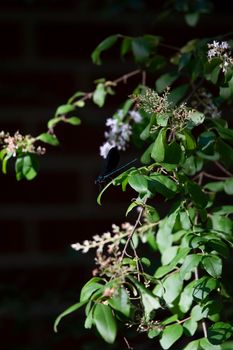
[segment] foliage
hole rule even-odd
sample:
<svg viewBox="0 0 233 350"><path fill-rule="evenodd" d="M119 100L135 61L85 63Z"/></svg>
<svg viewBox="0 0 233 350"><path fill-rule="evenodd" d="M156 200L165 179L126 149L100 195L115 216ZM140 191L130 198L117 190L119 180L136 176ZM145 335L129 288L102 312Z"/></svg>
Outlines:
<svg viewBox="0 0 233 350"><path fill-rule="evenodd" d="M55 323L55 332L63 316L85 306L85 328L95 328L106 342L112 343L116 340L118 324L123 324L140 332L146 332L150 339L158 338L162 349L170 349L181 337L190 338L183 350L214 350L226 349L233 332L233 326L229 319L225 319L222 310L232 304L232 300L225 287L222 278L224 262L229 256L232 246L232 222L233 206L224 203L225 197L233 194L233 175L230 169L233 162L233 130L229 126L227 109L231 106L233 94L233 59L231 55L231 41L221 41L221 37L193 39L167 56L161 54L163 46L175 48L164 43L159 35L145 35L135 38L118 34L105 38L92 53L93 63L101 64L104 51L111 49L116 43L120 44L120 57L132 59L138 68L113 81L102 79L96 81L96 90L90 93L77 93L70 100L70 104L83 105L89 98L100 107L104 106L107 95L114 95L116 85L136 75L141 76L141 81L135 86L129 99L123 102L120 108L106 124L110 130L105 134L106 140L101 149L101 155L106 158L112 146L124 151L130 141L142 149L140 166L130 168L108 182L97 198L100 205L103 194L109 186L120 186L124 192L129 186L136 192L125 214L134 213L138 215L135 224L125 223L120 226L112 225L112 232L94 236L92 241L86 241L72 245L75 250L85 253L92 249L96 250L94 275L82 288L79 301L59 316ZM175 8L185 14L186 22L190 25L196 24L200 14L206 11L211 4L203 1L197 2L201 6L191 9L188 1L175 1ZM140 247L146 244L151 248L153 258L139 256ZM153 260L159 253L161 258L159 267ZM154 84L147 85L147 76ZM160 207L166 202L166 212ZM225 194L223 201L221 193Z"/></svg>
<svg viewBox="0 0 233 350"><path fill-rule="evenodd" d="M84 285L80 293L80 300L57 317L54 327L56 332L63 317L85 306L85 329L95 328L105 341L111 344L116 340L119 324L147 333L148 338L158 340L162 349L169 349L183 337L189 340L182 350L223 350L232 347L233 324L222 311L233 304L223 280L224 262L229 258L233 243L232 230L233 206L228 204L227 197L233 195L233 174L231 170L233 159L233 131L229 122L229 109L232 105L233 91L233 73L232 42L226 34L222 37L193 39L178 48L166 43L160 35L145 35L134 37L117 34L105 38L92 53L92 59L95 64L100 65L105 52L118 43L120 58L133 61L138 68L113 81L102 78L95 81L96 87L92 92L77 91L65 105L60 105L48 125L48 130L36 137L29 135L24 136L17 132L12 136L4 132L0 134L2 170L5 174L9 158L15 158L16 180L35 178L38 171L38 156L46 151L37 142L55 146L60 144L53 130L60 121L76 125L81 121L71 113L84 106L89 99L100 108L104 107L107 96L115 94L116 86L122 82L127 83L132 76L139 76L139 82L106 125L109 129L105 134L106 139L100 150L101 155L109 161L108 155L111 148L125 151L130 142L141 149L140 166L133 166L109 181L99 195L97 201L101 205L102 197L109 186L117 186L124 191L130 188L136 192L126 211L126 215L133 214L137 216L134 224L124 223L120 226L112 225L111 232L93 236L93 240L71 245L76 250L85 253L92 249L96 250L95 267L92 278ZM169 12L183 14L187 25L195 26L201 15L211 10L212 3L208 1L173 0L160 16L165 18ZM147 256L140 256L138 251L146 245L151 249ZM171 55L163 54L163 47L171 48ZM114 171L99 178L105 181ZM156 259L159 255L160 259L159 266Z"/></svg>
<svg viewBox="0 0 233 350"><path fill-rule="evenodd" d="M54 117L48 121L48 130L34 138L32 135L21 135L18 130L12 137L8 132L0 131L0 158L2 166L2 171L5 175L7 172L7 164L10 159L15 159L15 171L17 180L23 180L21 179L32 180L37 176L39 168L39 162L38 157L46 153L46 148L40 144L45 144L55 146L59 145L59 141L56 136L54 130L55 126L60 122L64 122L73 125L79 125L81 121L77 116L70 117L69 114L75 111L77 105L68 104L58 107Z"/></svg>

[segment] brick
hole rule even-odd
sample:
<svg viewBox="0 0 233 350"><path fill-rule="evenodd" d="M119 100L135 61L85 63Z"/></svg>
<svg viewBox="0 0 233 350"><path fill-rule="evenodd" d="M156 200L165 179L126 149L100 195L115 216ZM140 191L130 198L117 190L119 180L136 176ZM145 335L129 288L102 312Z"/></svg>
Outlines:
<svg viewBox="0 0 233 350"><path fill-rule="evenodd" d="M0 254L4 254L16 252L23 252L25 248L24 233L24 229L23 224L21 221L17 221L12 219L13 220L1 220L0 225L1 230L0 249Z"/></svg>
<svg viewBox="0 0 233 350"><path fill-rule="evenodd" d="M38 225L39 242L40 246L40 250L45 252L48 251L58 251L62 252L66 251L72 253L73 251L70 245L77 242L81 242L87 239L91 239L94 234L101 234L107 230L111 228L112 221L109 219L102 220L94 219L89 219L65 220L61 220L60 221L58 217L56 221L50 220L46 220L41 221Z"/></svg>
<svg viewBox="0 0 233 350"><path fill-rule="evenodd" d="M80 191L73 190L78 187L79 179L75 172L70 173L68 172L56 172L54 173L46 173L40 172L38 176L32 181L28 181L24 180L17 182L14 174L3 176L5 175L0 175L2 186L3 186L10 191L2 191L0 199L0 203L5 204L9 203L33 205L50 204L78 203L80 199Z"/></svg>
<svg viewBox="0 0 233 350"><path fill-rule="evenodd" d="M53 72L47 73L43 71L29 71L23 69L19 71L12 71L1 73L0 88L0 103L3 107L8 106L9 107L12 103L12 97L14 100L14 106L23 106L28 108L35 105L42 107L49 106L50 108L54 105L55 107L60 104L70 96L72 95L75 90L75 79L72 73L66 72L62 73L58 72Z"/></svg>
<svg viewBox="0 0 233 350"><path fill-rule="evenodd" d="M78 59L87 60L91 63L90 55L92 51L99 43L102 40L106 37L106 32L109 35L118 33L119 28L115 23L115 28L113 25L95 24L91 24L87 22L78 22L74 23L64 22L43 22L41 21L36 28L36 41L39 55L43 57L61 59L66 60L71 58L74 59Z"/></svg>
<svg viewBox="0 0 233 350"><path fill-rule="evenodd" d="M29 9L38 10L43 10L41 9L54 11L55 10L62 10L66 9L67 11L67 1L65 0L36 0L32 1L28 0L21 0L19 4L19 0L1 0L0 9L5 10L12 10L10 11L19 10L31 10ZM76 0L69 0L69 9L71 10L72 8L76 7Z"/></svg>
<svg viewBox="0 0 233 350"><path fill-rule="evenodd" d="M79 154L83 155L90 154L96 154L97 160L99 156L99 146L103 143L104 139L104 132L103 128L99 127L95 127L94 125L86 124L85 119L81 117L82 121L82 125L76 127L64 124L60 124L56 129L56 134L60 141L61 145L60 152L67 154L67 153L72 154ZM55 149L50 151L58 152ZM77 111L77 116L79 115Z"/></svg>
<svg viewBox="0 0 233 350"><path fill-rule="evenodd" d="M20 23L13 22L9 21L10 22L1 22L0 25L0 43L1 41L0 50L0 60L13 59L17 59L22 55L23 45L23 29Z"/></svg>

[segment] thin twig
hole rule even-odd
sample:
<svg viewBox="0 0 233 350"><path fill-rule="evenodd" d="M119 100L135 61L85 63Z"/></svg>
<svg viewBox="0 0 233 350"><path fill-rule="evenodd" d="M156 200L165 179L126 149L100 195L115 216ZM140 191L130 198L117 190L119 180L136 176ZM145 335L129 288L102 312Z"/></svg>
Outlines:
<svg viewBox="0 0 233 350"><path fill-rule="evenodd" d="M195 87L195 85L191 83L192 90L189 95L185 98L185 102L188 102L193 95L197 93L195 92L200 88L204 81L204 79L201 79L197 85ZM203 101L200 100L197 94L196 97L201 104L203 105Z"/></svg>
<svg viewBox="0 0 233 350"><path fill-rule="evenodd" d="M127 249L130 242L134 234L137 227L140 223L140 222L143 212L144 208L143 207L143 205L140 209L138 217L132 230L128 237L123 250L122 253L120 260L121 262L126 254Z"/></svg>
<svg viewBox="0 0 233 350"><path fill-rule="evenodd" d="M133 350L133 347L131 347L126 337L123 338L126 344L127 348L127 349L132 350Z"/></svg>
<svg viewBox="0 0 233 350"><path fill-rule="evenodd" d="M198 184L201 185L203 177L205 177L215 180L225 180L229 178L229 177L216 176L203 171L202 171L193 178L194 182L197 178L198 180Z"/></svg>
<svg viewBox="0 0 233 350"><path fill-rule="evenodd" d="M159 46L163 47L176 51L180 51L180 48L173 45L166 44L162 43L160 43Z"/></svg>
<svg viewBox="0 0 233 350"><path fill-rule="evenodd" d="M216 161L214 162L217 167L221 170L223 170L221 171L225 173L225 174L230 176L233 177L233 174L222 166L219 162Z"/></svg>
<svg viewBox="0 0 233 350"><path fill-rule="evenodd" d="M106 81L105 84L109 86L115 86L119 83L124 82L122 83L127 83L127 80L132 77L142 72L140 71L142 70L138 69L123 75L116 79L112 81ZM94 91L90 92L87 92L84 96L79 99L79 101L84 101L92 98L93 97Z"/></svg>
<svg viewBox="0 0 233 350"><path fill-rule="evenodd" d="M146 84L146 72L144 69L142 72L142 85L145 86Z"/></svg>
<svg viewBox="0 0 233 350"><path fill-rule="evenodd" d="M141 71L142 70L139 69L135 70L129 73L125 74L122 76L112 81L113 84L115 85L123 81L125 83L126 83L128 79L135 75L139 74Z"/></svg>

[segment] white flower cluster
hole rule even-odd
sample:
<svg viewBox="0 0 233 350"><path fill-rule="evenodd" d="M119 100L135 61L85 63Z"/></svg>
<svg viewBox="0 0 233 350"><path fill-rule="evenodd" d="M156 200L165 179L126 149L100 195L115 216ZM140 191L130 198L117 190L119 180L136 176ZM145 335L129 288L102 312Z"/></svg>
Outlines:
<svg viewBox="0 0 233 350"><path fill-rule="evenodd" d="M99 252L102 252L105 246L109 249L113 246L118 245L122 239L123 238L128 236L131 232L133 228L133 226L129 223L127 222L120 225L122 226L120 227L114 224L112 224L112 233L108 231L108 232L103 233L100 237L100 235L94 235L92 240L84 240L83 244L77 243L71 245L71 246L74 250L78 251L82 251L82 253L86 253L91 249L96 249L98 253Z"/></svg>
<svg viewBox="0 0 233 350"><path fill-rule="evenodd" d="M202 108L204 115L209 116L214 119L220 118L221 116L221 112L218 108L213 102L213 95L209 92L207 91L203 88L202 88L197 91L197 95L198 99L193 101L193 106L197 109L198 109Z"/></svg>
<svg viewBox="0 0 233 350"><path fill-rule="evenodd" d="M140 113L134 110L131 110L125 115L122 109L117 111L112 118L108 118L106 122L108 129L104 134L106 141L100 148L100 155L104 158L106 158L109 151L112 147L117 147L117 149L125 151L131 136L132 132L132 127L130 124L131 120L136 123L140 123L142 119Z"/></svg>
<svg viewBox="0 0 233 350"><path fill-rule="evenodd" d="M26 135L24 136L19 133L19 131L15 132L16 133L12 136L7 132L1 131L0 134L0 142L7 151L8 153L12 153L13 157L16 157L17 151L19 150L24 153L30 152L31 153L35 153L41 155L45 153L46 149L40 146L36 147L35 146L34 144L35 140L31 135Z"/></svg>
<svg viewBox="0 0 233 350"><path fill-rule="evenodd" d="M223 73L225 73L229 67L229 66L233 65L233 59L230 55L230 48L229 44L225 41L220 42L216 41L213 41L213 43L208 44L208 54L207 52L208 61L210 61L214 58L218 58L222 60L222 62L220 66L222 69Z"/></svg>

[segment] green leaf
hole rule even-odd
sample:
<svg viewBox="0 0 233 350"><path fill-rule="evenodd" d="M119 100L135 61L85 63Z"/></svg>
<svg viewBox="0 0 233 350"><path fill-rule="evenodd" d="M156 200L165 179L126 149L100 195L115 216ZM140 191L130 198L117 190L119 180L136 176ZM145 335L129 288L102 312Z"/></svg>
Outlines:
<svg viewBox="0 0 233 350"><path fill-rule="evenodd" d="M188 84L183 84L171 90L168 95L168 102L171 103L172 106L176 106L185 96L187 92L189 87Z"/></svg>
<svg viewBox="0 0 233 350"><path fill-rule="evenodd" d="M116 337L117 331L117 325L111 309L108 305L100 304L96 304L93 311L93 320L98 332L106 342L111 344L114 343Z"/></svg>
<svg viewBox="0 0 233 350"><path fill-rule="evenodd" d="M12 156L13 158L13 153L7 153L7 150L2 157L2 170L3 174L6 174L7 172L7 165L8 161ZM18 158L17 159L18 161Z"/></svg>
<svg viewBox="0 0 233 350"><path fill-rule="evenodd" d="M172 271L174 268L175 267L171 264L163 266L161 266L157 269L154 275L155 278L160 278L164 276L168 273Z"/></svg>
<svg viewBox="0 0 233 350"><path fill-rule="evenodd" d="M196 300L200 301L205 300L205 299L209 294L211 291L217 288L219 284L218 280L215 279L211 277L205 277L205 276L196 281L195 286L193 292L193 296Z"/></svg>
<svg viewBox="0 0 233 350"><path fill-rule="evenodd" d="M214 208L213 212L216 214L221 215L226 215L233 214L233 205L226 205L224 206L219 207L215 208Z"/></svg>
<svg viewBox="0 0 233 350"><path fill-rule="evenodd" d="M20 157L18 157L15 164L16 178L18 181L24 178L28 180L31 180L35 178L38 172L39 166L38 160L36 155L32 154L27 154Z"/></svg>
<svg viewBox="0 0 233 350"><path fill-rule="evenodd" d="M222 259L215 255L210 255L208 256L204 256L202 260L202 264L204 268L209 274L210 275L215 278L219 278L221 276L222 272Z"/></svg>
<svg viewBox="0 0 233 350"><path fill-rule="evenodd" d="M233 223L232 220L227 217L222 216L217 214L214 214L210 216L210 218L212 223L212 227L215 231L221 235L227 236L231 236L232 234Z"/></svg>
<svg viewBox="0 0 233 350"><path fill-rule="evenodd" d="M230 142L233 143L233 129L225 128L218 126L216 129L222 139L223 138L225 140Z"/></svg>
<svg viewBox="0 0 233 350"><path fill-rule="evenodd" d="M118 311L124 315L129 318L130 317L131 307L131 306L128 294L125 289L126 288L120 287L113 296L109 299L108 300L109 305L114 309Z"/></svg>
<svg viewBox="0 0 233 350"><path fill-rule="evenodd" d="M81 121L80 118L76 117L69 117L71 118L66 118L66 122L72 125L80 125Z"/></svg>
<svg viewBox="0 0 233 350"><path fill-rule="evenodd" d="M54 325L54 331L57 332L57 328L59 323L60 323L61 319L67 315L75 311L81 307L86 303L87 303L88 300L84 300L84 301L77 303L71 306L59 315L56 319Z"/></svg>
<svg viewBox="0 0 233 350"><path fill-rule="evenodd" d="M200 16L199 12L193 12L185 14L185 20L188 25L192 27L196 26L196 25L198 21Z"/></svg>
<svg viewBox="0 0 233 350"><path fill-rule="evenodd" d="M162 320L162 324L163 326L167 325L171 323L173 323L178 320L178 315L176 314L174 315L173 315L169 317L163 321Z"/></svg>
<svg viewBox="0 0 233 350"><path fill-rule="evenodd" d="M229 341L221 345L221 348L218 350L232 350L233 348L233 341Z"/></svg>
<svg viewBox="0 0 233 350"><path fill-rule="evenodd" d="M57 124L64 119L62 118L64 117L56 117L51 119L50 119L47 124L48 128L51 129L55 127L56 125Z"/></svg>
<svg viewBox="0 0 233 350"><path fill-rule="evenodd" d="M165 157L166 138L166 129L164 128L162 128L157 136L152 149L151 156L156 162L163 162L163 161Z"/></svg>
<svg viewBox="0 0 233 350"><path fill-rule="evenodd" d="M167 146L165 152L165 157L164 161L165 163L174 164L179 164L181 160L183 155L183 150L182 152L180 145L176 142L174 141L168 145Z"/></svg>
<svg viewBox="0 0 233 350"><path fill-rule="evenodd" d="M190 175L194 175L199 171L202 169L203 165L203 159L202 159L198 157L190 156L185 161L183 165L183 167L185 174Z"/></svg>
<svg viewBox="0 0 233 350"><path fill-rule="evenodd" d="M144 257L143 257L140 259L142 263L144 266L149 267L151 266L151 262L148 258Z"/></svg>
<svg viewBox="0 0 233 350"><path fill-rule="evenodd" d="M151 162L151 154L154 144L152 143L146 150L141 157L140 160L142 164L150 164Z"/></svg>
<svg viewBox="0 0 233 350"><path fill-rule="evenodd" d="M68 104L72 104L78 97L82 97L86 95L86 93L81 91L78 91L75 93L69 98L68 103ZM79 102L80 104L80 101L82 106L82 102L85 102L81 99L77 101L76 100L75 105L79 106Z"/></svg>
<svg viewBox="0 0 233 350"><path fill-rule="evenodd" d="M185 130L183 130L182 133L183 134L185 138L184 145L186 149L186 150L191 151L195 150L196 148L196 141L195 139L190 132L191 131Z"/></svg>
<svg viewBox="0 0 233 350"><path fill-rule="evenodd" d="M67 105L62 105L58 107L55 113L55 116L58 117L62 115L65 115L69 113L69 112L73 112L75 109L75 107L74 106L70 104L65 104Z"/></svg>
<svg viewBox="0 0 233 350"><path fill-rule="evenodd" d="M189 120L187 124L187 128L189 129L193 129L192 128L197 126L203 123L205 118L204 114L200 112L195 111L189 114Z"/></svg>
<svg viewBox="0 0 233 350"><path fill-rule="evenodd" d="M126 55L131 49L131 47L132 39L128 37L124 37L122 41L121 48L120 50L121 54L122 57Z"/></svg>
<svg viewBox="0 0 233 350"><path fill-rule="evenodd" d="M151 312L153 311L161 308L158 297L157 297L148 289L142 284L135 279L131 277L130 278L130 279L136 287L137 289L141 295L141 300L144 308L144 312L146 320L149 321L150 319Z"/></svg>
<svg viewBox="0 0 233 350"><path fill-rule="evenodd" d="M163 265L167 265L177 256L177 252L179 248L178 246L171 246L164 250L163 255L162 253L161 261Z"/></svg>
<svg viewBox="0 0 233 350"><path fill-rule="evenodd" d="M181 312L186 313L190 308L192 304L193 300L193 292L196 282L197 281L192 281L184 288L181 294L179 302L179 307L181 311Z"/></svg>
<svg viewBox="0 0 233 350"><path fill-rule="evenodd" d="M222 347L223 346L215 345L211 344L208 340L207 338L203 338L201 339L200 340L200 345L202 350L223 350Z"/></svg>
<svg viewBox="0 0 233 350"><path fill-rule="evenodd" d="M198 321L202 320L202 319L207 317L208 311L209 310L205 309L199 305L195 305L192 309L191 313L191 317L194 321Z"/></svg>
<svg viewBox="0 0 233 350"><path fill-rule="evenodd" d="M126 217L134 208L139 206L139 203L135 201L133 201L128 207L126 213Z"/></svg>
<svg viewBox="0 0 233 350"><path fill-rule="evenodd" d="M132 40L132 49L135 60L138 63L143 63L149 58L150 52L150 46L147 41L144 38L140 37L139 37Z"/></svg>
<svg viewBox="0 0 233 350"><path fill-rule="evenodd" d="M165 197L169 199L173 197L174 197L177 192L177 186L175 182L168 177L164 175L158 174L153 174L148 177L147 176L148 182L148 187L150 191L151 192L155 194L157 192L161 194Z"/></svg>
<svg viewBox="0 0 233 350"><path fill-rule="evenodd" d="M162 336L160 340L160 344L164 350L168 349L182 336L183 332L183 328L180 324L176 324L174 325L170 325L166 327L162 334Z"/></svg>
<svg viewBox="0 0 233 350"><path fill-rule="evenodd" d="M99 107L103 107L107 93L104 83L98 83L95 90L93 94L93 102L99 106Z"/></svg>
<svg viewBox="0 0 233 350"><path fill-rule="evenodd" d="M93 63L94 63L98 65L102 64L100 56L102 53L102 52L107 50L115 44L119 36L117 35L111 35L103 40L95 49L92 53L91 56Z"/></svg>
<svg viewBox="0 0 233 350"><path fill-rule="evenodd" d="M168 305L172 303L179 295L181 291L183 286L183 282L180 276L180 274L179 272L175 272L163 280L163 286L165 290L165 292L163 296L164 299Z"/></svg>
<svg viewBox="0 0 233 350"><path fill-rule="evenodd" d="M215 182L211 182L204 185L204 188L209 190L213 192L220 192L224 190L224 186L225 182L223 181L217 181Z"/></svg>
<svg viewBox="0 0 233 350"><path fill-rule="evenodd" d="M223 343L232 336L233 332L233 328L231 324L223 322L218 322L209 327L207 333L207 337L210 343L214 345L218 345Z"/></svg>
<svg viewBox="0 0 233 350"><path fill-rule="evenodd" d="M207 252L211 252L215 251L216 252L225 258L228 258L229 256L229 249L227 245L221 240L217 239L210 239L212 240L208 240L205 244L206 250Z"/></svg>
<svg viewBox="0 0 233 350"><path fill-rule="evenodd" d="M87 329L91 329L93 325L94 321L93 323L93 313L95 305L91 307L92 303L93 304L90 300L87 304L85 312L86 314L86 319L84 325L85 328Z"/></svg>
<svg viewBox="0 0 233 350"><path fill-rule="evenodd" d="M192 272L199 264L203 256L195 254L189 254L191 255L187 255L180 269L180 276L183 280L184 279L186 274Z"/></svg>
<svg viewBox="0 0 233 350"><path fill-rule="evenodd" d="M45 143L55 146L59 145L59 142L56 136L52 134L47 133L43 133L38 136L37 135L37 140L39 140Z"/></svg>
<svg viewBox="0 0 233 350"><path fill-rule="evenodd" d="M161 333L161 329L160 331L159 327L156 329L150 329L148 332L148 338L151 339L152 339L157 336Z"/></svg>
<svg viewBox="0 0 233 350"><path fill-rule="evenodd" d="M197 329L198 325L198 324L195 320L191 318L184 322L183 326L184 330L188 333L189 336L193 336L195 333Z"/></svg>
<svg viewBox="0 0 233 350"><path fill-rule="evenodd" d="M148 189L148 182L146 178L147 177L138 173L134 173L136 174L130 174L128 178L128 182L131 187L137 192L141 194L150 194L149 190Z"/></svg>
<svg viewBox="0 0 233 350"><path fill-rule="evenodd" d="M101 199L103 194L107 189L110 185L112 185L114 180L113 180L109 182L102 190L99 194L97 198L97 202L100 206L101 204Z"/></svg>
<svg viewBox="0 0 233 350"><path fill-rule="evenodd" d="M85 284L81 290L80 295L80 300L81 302L85 300L89 300L94 292L95 292L99 289L103 288L104 286L102 285L104 284L98 283L103 281L101 278L97 277L93 277Z"/></svg>
<svg viewBox="0 0 233 350"><path fill-rule="evenodd" d="M199 341L200 340L195 340L191 342L182 350L200 350Z"/></svg>
<svg viewBox="0 0 233 350"><path fill-rule="evenodd" d="M162 75L157 79L156 84L156 89L158 92L159 93L163 92L167 87L172 85L172 84L179 76L179 74L178 73L173 71L174 72L169 72Z"/></svg>
<svg viewBox="0 0 233 350"><path fill-rule="evenodd" d="M154 207L147 205L145 205L145 211L147 218L148 222L153 223L158 222L160 218L158 213L156 209Z"/></svg>
<svg viewBox="0 0 233 350"><path fill-rule="evenodd" d="M201 187L195 183L190 181L190 182L187 183L187 189L190 196L195 205L199 208L204 208L206 207L208 202L208 198L204 192L202 192Z"/></svg>
<svg viewBox="0 0 233 350"><path fill-rule="evenodd" d="M233 193L233 178L230 178L226 180L224 184L224 190L227 194L232 195Z"/></svg>
<svg viewBox="0 0 233 350"><path fill-rule="evenodd" d="M160 221L159 229L157 233L157 241L158 247L161 253L167 248L172 245L172 235L171 235L176 219L178 213L176 209L174 212L167 217Z"/></svg>

